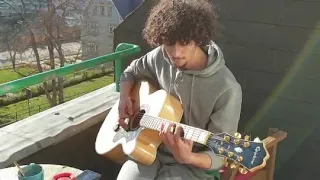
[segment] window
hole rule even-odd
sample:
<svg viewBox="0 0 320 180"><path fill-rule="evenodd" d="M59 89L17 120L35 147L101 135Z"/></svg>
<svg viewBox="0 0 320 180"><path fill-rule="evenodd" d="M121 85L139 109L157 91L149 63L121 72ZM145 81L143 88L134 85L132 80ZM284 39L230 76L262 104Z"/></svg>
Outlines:
<svg viewBox="0 0 320 180"><path fill-rule="evenodd" d="M97 24L98 23L94 22L89 23L91 24L91 28L90 26L91 30L96 31L97 29Z"/></svg>
<svg viewBox="0 0 320 180"><path fill-rule="evenodd" d="M85 27L87 32L97 32L98 31L97 27L97 23L95 22L91 22L93 21L89 22L86 22L86 26Z"/></svg>
<svg viewBox="0 0 320 180"><path fill-rule="evenodd" d="M90 22L86 22L86 26L85 27L86 31L90 31Z"/></svg>
<svg viewBox="0 0 320 180"><path fill-rule="evenodd" d="M111 24L109 24L109 36L113 36L114 34L114 30L116 26L117 25Z"/></svg>
<svg viewBox="0 0 320 180"><path fill-rule="evenodd" d="M113 9L112 8L112 4L109 3L108 6L108 12L107 12L109 17L113 16L112 15L112 11Z"/></svg>
<svg viewBox="0 0 320 180"><path fill-rule="evenodd" d="M105 15L105 11L104 13L105 10L104 3L100 3L101 15Z"/></svg>
<svg viewBox="0 0 320 180"><path fill-rule="evenodd" d="M88 43L88 47L87 47L89 51L94 52L98 52L98 46L95 42L89 41Z"/></svg>
<svg viewBox="0 0 320 180"><path fill-rule="evenodd" d="M94 51L98 53L98 46L99 45L95 44L95 48Z"/></svg>
<svg viewBox="0 0 320 180"><path fill-rule="evenodd" d="M96 2L94 5L93 11L93 15L97 15L98 7L98 6Z"/></svg>

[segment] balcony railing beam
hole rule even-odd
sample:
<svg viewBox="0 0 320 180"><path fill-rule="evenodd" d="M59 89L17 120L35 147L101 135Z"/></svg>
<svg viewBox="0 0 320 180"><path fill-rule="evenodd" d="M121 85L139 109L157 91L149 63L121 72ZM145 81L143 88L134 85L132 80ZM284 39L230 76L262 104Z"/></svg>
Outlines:
<svg viewBox="0 0 320 180"><path fill-rule="evenodd" d="M123 70L123 64L124 64L123 60L131 56L137 55L142 49L137 45L125 43L121 43L116 47L116 52L102 56L91 59L78 63L47 71L39 73L2 84L0 84L0 96L5 95L3 94L15 92L26 88L30 86L38 84L60 77L62 77L68 74L87 69L103 64L108 62L115 61L115 70L116 88L118 92L120 90L119 86L119 82L120 76Z"/></svg>

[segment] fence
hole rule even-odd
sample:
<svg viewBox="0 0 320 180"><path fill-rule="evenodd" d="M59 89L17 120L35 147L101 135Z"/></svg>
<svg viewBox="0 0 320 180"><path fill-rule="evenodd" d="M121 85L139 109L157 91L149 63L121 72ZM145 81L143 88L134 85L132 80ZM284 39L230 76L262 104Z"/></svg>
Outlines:
<svg viewBox="0 0 320 180"><path fill-rule="evenodd" d="M16 112L14 113L1 114L0 117L0 127L1 127L8 124L10 120L10 122L15 122L15 121L23 119L51 108L49 103L35 104L37 105L29 104L28 102L28 108L20 109L16 109ZM86 94L86 92L81 92L83 93L78 93L71 96L68 96L64 98L67 99L66 102Z"/></svg>

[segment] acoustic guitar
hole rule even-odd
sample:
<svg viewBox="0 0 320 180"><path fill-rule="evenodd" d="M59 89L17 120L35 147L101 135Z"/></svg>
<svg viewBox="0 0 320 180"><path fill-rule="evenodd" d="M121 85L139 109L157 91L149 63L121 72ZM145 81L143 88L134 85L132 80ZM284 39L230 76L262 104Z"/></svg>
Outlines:
<svg viewBox="0 0 320 180"><path fill-rule="evenodd" d="M224 158L226 165L240 166L239 171L244 174L249 171L253 172L264 167L269 156L264 143L260 142L251 141L248 135L241 139L239 132L232 135L225 133L219 133L215 134L205 130L180 123L183 113L182 105L179 100L172 96L162 89L158 89L148 82L144 81L135 85L130 95L130 97L134 103L134 110L136 113L133 117L126 120L130 129L124 130L118 123L119 116L118 111L119 100L114 104L103 123L97 135L95 146L97 153L117 163L124 163L128 156L144 165L151 165L154 161L156 157L158 147L162 142L159 136L159 132L162 124L176 123L182 127L184 134L182 138L196 142L209 147L215 154Z"/></svg>

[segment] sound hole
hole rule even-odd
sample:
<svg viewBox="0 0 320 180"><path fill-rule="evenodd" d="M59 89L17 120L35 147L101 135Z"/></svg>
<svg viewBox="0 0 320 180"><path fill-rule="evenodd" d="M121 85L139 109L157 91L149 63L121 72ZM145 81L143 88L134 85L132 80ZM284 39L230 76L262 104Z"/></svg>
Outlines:
<svg viewBox="0 0 320 180"><path fill-rule="evenodd" d="M129 125L129 129L131 130L135 130L140 127L139 124L140 124L140 120L141 120L146 111L145 110L141 110L137 112L134 117L130 120Z"/></svg>

